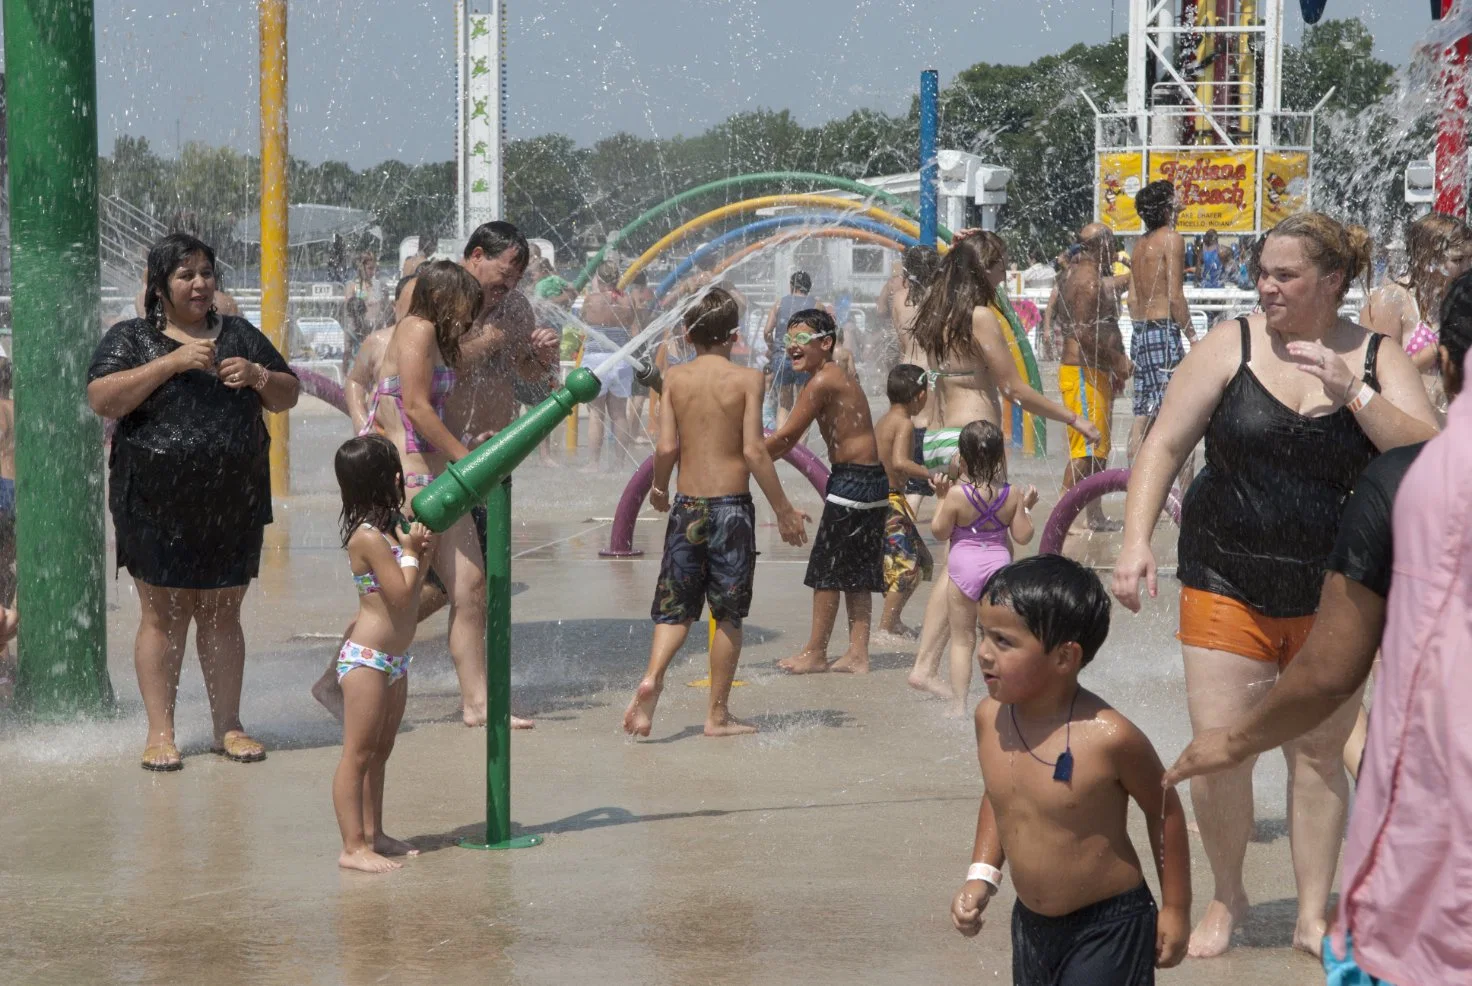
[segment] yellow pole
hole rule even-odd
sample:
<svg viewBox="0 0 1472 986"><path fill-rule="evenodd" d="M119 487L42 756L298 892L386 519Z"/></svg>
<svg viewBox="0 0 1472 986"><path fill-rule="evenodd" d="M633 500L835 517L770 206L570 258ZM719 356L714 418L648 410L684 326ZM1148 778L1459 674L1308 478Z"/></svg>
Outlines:
<svg viewBox="0 0 1472 986"><path fill-rule="evenodd" d="M287 170L288 140L286 104L287 68L287 0L259 0L261 153L261 329L279 351L289 357L287 334L288 270L288 203ZM271 489L274 496L289 495L289 417L284 413L267 414L267 427L271 439L270 454Z"/></svg>

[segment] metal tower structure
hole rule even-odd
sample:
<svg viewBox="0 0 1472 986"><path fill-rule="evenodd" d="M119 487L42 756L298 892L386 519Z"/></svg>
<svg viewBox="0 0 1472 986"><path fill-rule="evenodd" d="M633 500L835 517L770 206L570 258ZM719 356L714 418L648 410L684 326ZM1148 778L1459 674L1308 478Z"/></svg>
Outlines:
<svg viewBox="0 0 1472 986"><path fill-rule="evenodd" d="M458 239L463 242L472 230L483 223L503 217L503 153L506 117L505 0L455 0L457 87L457 127L456 134L457 198L456 215Z"/></svg>
<svg viewBox="0 0 1472 986"><path fill-rule="evenodd" d="M1257 234L1285 216L1309 206L1313 112L1286 112L1281 104L1283 0L1130 0L1127 79L1123 112L1096 110L1096 217L1124 235L1143 231L1133 207L1133 195L1145 182L1164 178L1175 182L1182 209L1177 226L1186 232Z"/></svg>

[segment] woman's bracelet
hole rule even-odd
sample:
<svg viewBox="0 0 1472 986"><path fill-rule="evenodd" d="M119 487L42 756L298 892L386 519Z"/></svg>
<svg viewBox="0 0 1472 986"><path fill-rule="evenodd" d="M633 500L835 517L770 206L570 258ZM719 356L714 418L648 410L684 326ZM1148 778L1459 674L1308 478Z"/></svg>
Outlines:
<svg viewBox="0 0 1472 986"><path fill-rule="evenodd" d="M266 368L258 364L254 364L259 372L256 382L252 385L255 390L259 392L264 390L269 381L270 375L270 371Z"/></svg>
<svg viewBox="0 0 1472 986"><path fill-rule="evenodd" d="M416 556L405 554L400 557L398 564L401 569L419 569L419 560Z"/></svg>
<svg viewBox="0 0 1472 986"><path fill-rule="evenodd" d="M662 497L666 497L668 493L667 489L661 489L651 486L650 491L650 495L656 495Z"/></svg>
<svg viewBox="0 0 1472 986"><path fill-rule="evenodd" d="M1365 407L1375 397L1375 392L1368 383L1361 383L1359 390L1345 405L1352 413L1357 413Z"/></svg>

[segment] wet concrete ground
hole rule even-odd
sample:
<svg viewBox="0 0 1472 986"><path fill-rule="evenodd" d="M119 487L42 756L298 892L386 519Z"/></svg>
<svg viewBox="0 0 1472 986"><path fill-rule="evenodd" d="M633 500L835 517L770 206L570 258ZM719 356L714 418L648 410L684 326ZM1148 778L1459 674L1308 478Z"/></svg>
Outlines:
<svg viewBox="0 0 1472 986"><path fill-rule="evenodd" d="M293 418L293 497L280 503L260 581L247 596L244 722L272 751L264 763L240 766L209 755L208 711L190 647L178 715L185 770L160 776L137 768L145 728L130 659L138 607L128 578L109 583L109 662L121 709L108 721L40 728L0 718L0 928L0 981L8 983L554 983L590 976L607 983L885 983L1010 981L1008 922L1013 896L1005 883L977 940L954 933L947 912L968 860L980 788L971 729L904 685L913 650L876 650L873 675L790 678L772 668L806 639L811 594L801 586L805 551L784 547L767 525L734 710L762 727L755 737L710 741L699 735L706 692L686 684L705 676L701 631L673 667L650 742L630 743L619 730L622 711L647 659L650 602L663 524L641 520L635 542L649 553L635 562L598 559L623 479L528 463L517 475L514 579L514 706L539 722L513 739L513 817L523 831L545 834L542 847L495 855L458 849L454 842L479 830L484 816L484 732L460 726L442 616L422 628L404 730L387 773L386 829L425 850L386 877L340 872L328 784L338 756L338 727L307 695L356 603L334 532L337 504L329 453L347 432L337 413L307 400ZM1258 770L1258 834L1246 861L1254 906L1233 952L1161 974L1162 983L1321 983L1315 962L1288 949L1296 903L1283 817L1282 759L1265 758ZM1168 763L1189 738L1175 625L1174 584L1166 581L1160 599L1137 618L1116 607L1114 633L1083 679L1143 727ZM1052 460L1014 463L1014 479L1038 482L1050 507L1063 436L1054 433ZM1197 916L1211 887L1199 841L1192 852ZM1106 565L1118 535L1069 548ZM815 517L820 500L785 466L782 479ZM1146 846L1142 818L1135 816L1136 844ZM923 597L906 614L918 623Z"/></svg>

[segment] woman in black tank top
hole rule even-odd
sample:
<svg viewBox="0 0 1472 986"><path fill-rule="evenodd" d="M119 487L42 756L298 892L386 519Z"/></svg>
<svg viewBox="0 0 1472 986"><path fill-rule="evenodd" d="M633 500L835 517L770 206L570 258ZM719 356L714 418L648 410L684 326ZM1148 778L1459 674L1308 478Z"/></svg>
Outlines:
<svg viewBox="0 0 1472 986"><path fill-rule="evenodd" d="M1379 451L1428 438L1435 433L1435 419L1414 368L1401 350L1337 314L1347 288L1368 263L1369 237L1320 214L1302 213L1280 223L1263 242L1257 283L1264 313L1221 323L1193 348L1168 385L1161 412L1135 463L1128 490L1124 546L1113 573L1113 592L1127 608L1139 611L1141 579L1155 596L1155 563L1149 541L1174 477L1196 443L1205 437L1207 465L1184 498L1179 546L1180 631L1191 720L1196 734L1229 724L1253 708L1308 633L1344 501L1360 471ZM1359 705L1356 699L1289 747L1290 829L1300 899L1294 945L1318 953L1348 800L1348 782L1339 760ZM1215 883L1213 898L1192 935L1188 953L1199 957L1221 953L1248 904L1241 870L1253 824L1251 760L1239 768L1192 779L1192 800Z"/></svg>

